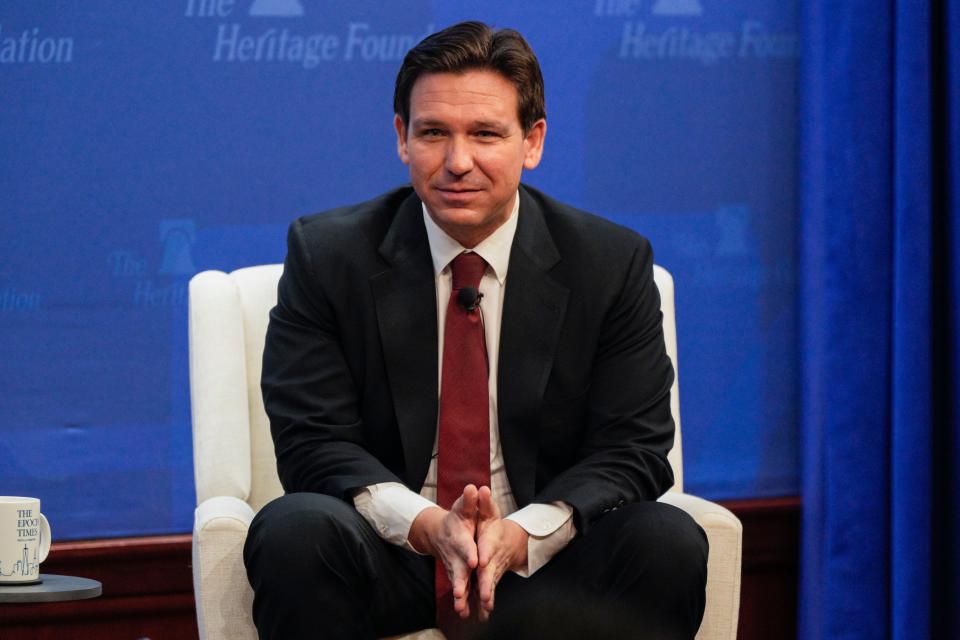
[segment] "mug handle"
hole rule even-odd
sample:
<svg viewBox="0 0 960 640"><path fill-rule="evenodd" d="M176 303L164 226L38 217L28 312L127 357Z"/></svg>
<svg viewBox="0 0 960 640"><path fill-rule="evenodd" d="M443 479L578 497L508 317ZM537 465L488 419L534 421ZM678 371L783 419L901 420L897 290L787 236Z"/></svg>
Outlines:
<svg viewBox="0 0 960 640"><path fill-rule="evenodd" d="M40 514L41 526L41 536L39 554L39 562L43 562L47 558L51 545L51 530L48 521L42 513Z"/></svg>

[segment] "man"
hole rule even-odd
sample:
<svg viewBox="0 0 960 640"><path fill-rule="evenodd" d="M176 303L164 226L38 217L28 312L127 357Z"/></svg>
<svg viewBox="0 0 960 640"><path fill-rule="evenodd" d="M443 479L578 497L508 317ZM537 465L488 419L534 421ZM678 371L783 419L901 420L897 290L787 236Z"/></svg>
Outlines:
<svg viewBox="0 0 960 640"><path fill-rule="evenodd" d="M486 620L536 610L538 603L565 601L609 612L609 619L630 620L627 635L692 639L703 613L707 547L704 533L685 513L654 501L673 483L667 456L674 436L668 396L674 373L665 352L649 243L635 233L564 205L520 183L522 171L539 165L546 132L542 77L537 60L520 34L471 22L459 24L428 37L407 54L394 91L399 158L408 165L412 184L368 202L297 220L289 230L288 253L267 335L262 382L285 496L264 507L252 525L243 555L255 593L254 619L263 638L376 637L438 625L451 637L468 637Z"/></svg>

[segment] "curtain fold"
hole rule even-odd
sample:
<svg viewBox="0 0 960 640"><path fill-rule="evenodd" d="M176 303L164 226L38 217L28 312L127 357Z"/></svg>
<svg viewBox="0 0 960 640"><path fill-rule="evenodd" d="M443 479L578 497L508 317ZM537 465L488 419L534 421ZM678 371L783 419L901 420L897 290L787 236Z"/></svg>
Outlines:
<svg viewBox="0 0 960 640"><path fill-rule="evenodd" d="M957 188L960 183L960 0L813 0L801 3L802 34L800 152L801 217L800 238L800 337L803 500L800 638L959 638L957 577L960 572L959 506L960 428L960 368L960 215Z"/></svg>

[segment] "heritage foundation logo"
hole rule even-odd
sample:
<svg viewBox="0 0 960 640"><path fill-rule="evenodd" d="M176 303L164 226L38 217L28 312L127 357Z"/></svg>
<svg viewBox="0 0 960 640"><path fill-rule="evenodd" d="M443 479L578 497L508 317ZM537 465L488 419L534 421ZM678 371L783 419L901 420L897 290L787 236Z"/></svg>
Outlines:
<svg viewBox="0 0 960 640"><path fill-rule="evenodd" d="M58 37L48 36L42 32L39 27L28 28L19 32L6 30L4 25L0 23L0 64L65 64L73 62L74 41L73 37Z"/></svg>
<svg viewBox="0 0 960 640"><path fill-rule="evenodd" d="M305 69L313 69L324 63L337 61L384 62L400 62L408 50L433 30L433 25L427 25L423 32L418 34L381 32L366 22L357 21L348 23L343 31L307 32L295 28L306 13L304 0L247 0L245 13L235 0L186 0L185 18L216 23L213 40L212 61L218 63L293 63ZM249 26L267 24L266 28L256 29ZM256 21L237 20L256 17Z"/></svg>
<svg viewBox="0 0 960 640"><path fill-rule="evenodd" d="M193 219L168 219L159 222L159 238L162 249L160 263L156 271L156 278L149 276L146 258L135 252L124 249L113 251L108 257L109 270L114 279L132 283L132 302L134 307L181 307L186 305L188 294L188 277L197 272L191 251L196 241L196 225Z"/></svg>
<svg viewBox="0 0 960 640"><path fill-rule="evenodd" d="M40 310L42 299L40 293L33 291L24 291L12 286L0 288L0 313L5 312L31 312Z"/></svg>
<svg viewBox="0 0 960 640"><path fill-rule="evenodd" d="M704 30L697 28L696 23L706 12L705 6L710 4L705 0L654 0L648 11L652 18L650 24L642 20L644 0L596 0L593 13L598 18L624 18L618 55L621 59L643 61L676 60L688 60L711 66L720 61L753 58L758 59L799 58L799 36L792 32L773 32L758 20L743 20L738 30ZM678 25L677 18L685 19Z"/></svg>

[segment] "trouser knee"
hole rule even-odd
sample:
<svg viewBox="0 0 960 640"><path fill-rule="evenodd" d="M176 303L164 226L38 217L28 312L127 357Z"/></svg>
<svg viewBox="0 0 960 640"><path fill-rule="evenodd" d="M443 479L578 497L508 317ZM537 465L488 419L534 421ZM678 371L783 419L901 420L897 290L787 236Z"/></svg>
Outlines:
<svg viewBox="0 0 960 640"><path fill-rule="evenodd" d="M708 542L704 531L688 514L671 505L655 502L644 502L625 507L615 539L608 571L613 571L612 583L623 589L617 595L643 612L644 626L650 638L693 638L700 625L705 607L708 551Z"/></svg>
<svg viewBox="0 0 960 640"><path fill-rule="evenodd" d="M360 614L369 604L375 574L369 552L371 544L380 544L375 533L352 506L331 497L310 493L287 494L266 505L251 523L244 549L244 560L249 581L254 590L253 617L261 638L282 639L326 637L335 638L365 638L374 636L370 621Z"/></svg>
<svg viewBox="0 0 960 640"><path fill-rule="evenodd" d="M685 512L671 505L657 502L643 502L629 505L608 517L615 521L610 524L617 529L608 539L614 540L610 555L611 571L627 576L633 576L664 585L675 584L679 587L702 590L705 586L707 561L709 549L707 538L702 528Z"/></svg>
<svg viewBox="0 0 960 640"><path fill-rule="evenodd" d="M363 580L362 554L357 528L363 526L356 511L344 502L328 496L314 493L295 493L283 496L266 505L257 515L251 524L244 550L244 561L251 580L255 574L261 582L274 582L290 585L301 585L331 580L341 582L346 574L352 574L353 587Z"/></svg>

